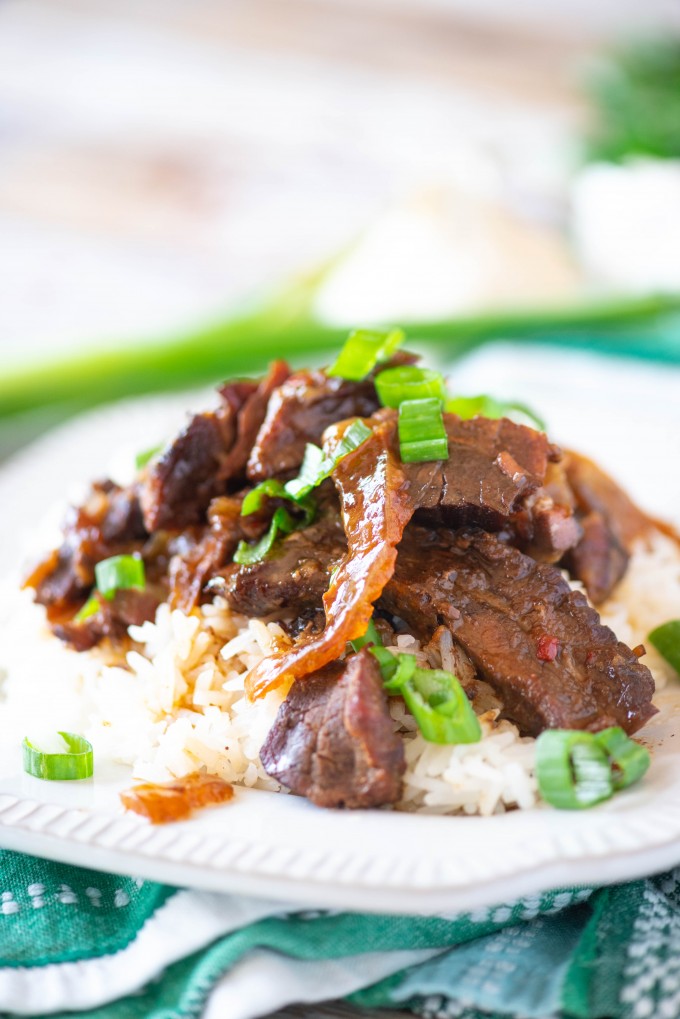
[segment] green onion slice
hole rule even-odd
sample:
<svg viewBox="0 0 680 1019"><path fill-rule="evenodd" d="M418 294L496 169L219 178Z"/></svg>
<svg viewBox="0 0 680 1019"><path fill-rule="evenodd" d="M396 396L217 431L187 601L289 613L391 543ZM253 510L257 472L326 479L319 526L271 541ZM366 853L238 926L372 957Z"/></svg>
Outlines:
<svg viewBox="0 0 680 1019"><path fill-rule="evenodd" d="M518 402L507 402L499 401L488 395L480 395L473 397L458 397L450 398L445 401L445 410L458 416L462 419L468 419L478 416L497 419L503 417L507 417L513 420L519 419L519 423L524 423L523 419L528 420L532 426L544 431L546 427L545 422L525 404Z"/></svg>
<svg viewBox="0 0 680 1019"><path fill-rule="evenodd" d="M560 809L581 809L590 807L611 797L614 790L611 765L607 752L592 733L566 730L545 730L538 738L536 744L536 775L541 796L550 804Z"/></svg>
<svg viewBox="0 0 680 1019"><path fill-rule="evenodd" d="M74 622L79 623L86 620L99 612L101 606L98 598L93 594L85 603L74 617Z"/></svg>
<svg viewBox="0 0 680 1019"><path fill-rule="evenodd" d="M680 620L672 620L651 631L648 636L650 642L674 670L680 674Z"/></svg>
<svg viewBox="0 0 680 1019"><path fill-rule="evenodd" d="M286 483L284 487L287 494L297 501L304 499L310 492L330 476L342 458L362 445L372 435L372 431L361 419L357 419L348 426L338 444L332 457L328 456L318 447L313 444L307 444L302 464L298 477Z"/></svg>
<svg viewBox="0 0 680 1019"><path fill-rule="evenodd" d="M448 459L448 440L442 414L441 401L434 396L423 399L407 400L401 403L399 408L398 429L402 462L422 462Z"/></svg>
<svg viewBox="0 0 680 1019"><path fill-rule="evenodd" d="M281 498L294 503L295 507L303 511L304 516L301 526L306 527L313 521L316 513L316 506L313 498L306 496L295 497L289 493L283 483L275 479L267 479L259 484L250 492L245 497L242 504L241 515L246 516L261 510L266 500L273 498Z"/></svg>
<svg viewBox="0 0 680 1019"><path fill-rule="evenodd" d="M93 748L89 741L79 735L61 730L58 735L66 746L63 751L51 752L43 751L25 738L22 744L24 770L34 777L47 780L74 780L90 778L93 774Z"/></svg>
<svg viewBox="0 0 680 1019"><path fill-rule="evenodd" d="M305 524L298 523L284 507L279 507L274 514L269 528L265 535L252 545L244 541L240 542L233 557L233 561L240 565L252 565L261 561L270 553L277 538L281 535L289 534Z"/></svg>
<svg viewBox="0 0 680 1019"><path fill-rule="evenodd" d="M378 362L386 360L398 349L405 337L404 331L397 329L386 332L362 329L351 332L336 360L326 373L330 376L335 376L358 382L368 375Z"/></svg>
<svg viewBox="0 0 680 1019"><path fill-rule="evenodd" d="M380 665L384 688L388 693L401 695L426 740L441 744L473 743L481 740L481 725L458 679L452 674L443 670L418 668L415 655L404 653L394 655L382 645L382 641L372 619L364 636L350 642L355 652L368 644L373 644L370 650Z"/></svg>
<svg viewBox="0 0 680 1019"><path fill-rule="evenodd" d="M142 469L145 466L160 453L163 448L163 444L160 444L140 452L135 456L135 466L138 471Z"/></svg>
<svg viewBox="0 0 680 1019"><path fill-rule="evenodd" d="M612 783L615 791L622 789L638 781L648 770L650 763L650 756L648 751L633 740L629 738L621 727L612 727L601 731L595 735L596 741L609 757L612 774Z"/></svg>
<svg viewBox="0 0 680 1019"><path fill-rule="evenodd" d="M386 407L397 408L406 400L419 399L434 397L442 401L446 398L444 377L439 373L434 371L413 366L404 365L386 369L378 374L375 380L375 385L381 404Z"/></svg>
<svg viewBox="0 0 680 1019"><path fill-rule="evenodd" d="M144 564L140 556L123 554L111 557L96 564L95 569L96 585L99 592L106 600L112 600L118 590L129 589L145 590L145 573Z"/></svg>

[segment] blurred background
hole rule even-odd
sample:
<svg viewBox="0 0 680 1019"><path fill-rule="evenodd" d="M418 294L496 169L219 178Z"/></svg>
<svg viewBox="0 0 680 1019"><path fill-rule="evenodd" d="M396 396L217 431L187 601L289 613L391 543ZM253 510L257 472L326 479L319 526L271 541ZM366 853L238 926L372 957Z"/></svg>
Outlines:
<svg viewBox="0 0 680 1019"><path fill-rule="evenodd" d="M617 350L631 343L639 355L662 349L676 359L677 294L680 288L680 15L678 0L354 0L3 0L0 4L0 364L0 449L4 455L79 407L146 389L176 388L251 367L296 341L298 320L322 324L300 344L300 356L335 341L334 327L380 321L430 324L413 333L436 339L444 359L482 338L553 332L587 344L598 327ZM260 323L246 331L229 326L235 316Z"/></svg>

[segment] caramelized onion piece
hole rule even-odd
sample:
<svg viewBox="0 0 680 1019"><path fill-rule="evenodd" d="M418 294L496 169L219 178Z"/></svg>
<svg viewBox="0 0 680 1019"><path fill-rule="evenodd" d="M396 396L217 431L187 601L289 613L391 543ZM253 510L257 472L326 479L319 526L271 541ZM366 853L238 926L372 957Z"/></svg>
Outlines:
<svg viewBox="0 0 680 1019"><path fill-rule="evenodd" d="M125 808L148 818L151 823L158 824L182 820L190 816L194 810L225 803L233 799L233 787L221 778L195 772L181 778L162 784L146 783L138 785L120 794L120 798Z"/></svg>
<svg viewBox="0 0 680 1019"><path fill-rule="evenodd" d="M253 699L318 669L342 655L347 642L364 634L372 615L374 603L393 574L396 561L396 548L413 511L406 478L394 446L394 425L391 419L378 424L369 440L341 460L333 475L340 498L348 552L341 562L323 599L326 616L326 627L322 633L290 650L278 653L263 660L247 676L245 682L248 696ZM349 422L344 422L327 431L324 441L324 449L332 455Z"/></svg>

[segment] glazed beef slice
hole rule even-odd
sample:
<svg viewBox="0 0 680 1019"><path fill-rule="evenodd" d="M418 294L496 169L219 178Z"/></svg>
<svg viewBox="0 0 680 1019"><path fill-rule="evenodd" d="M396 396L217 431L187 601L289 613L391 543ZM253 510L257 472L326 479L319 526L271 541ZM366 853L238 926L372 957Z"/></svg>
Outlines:
<svg viewBox="0 0 680 1019"><path fill-rule="evenodd" d="M342 662L336 662L294 683L260 752L261 759L267 773L317 805L327 807L375 807L396 802L400 797L405 764L402 739L394 731L377 662L367 649Z"/></svg>
<svg viewBox="0 0 680 1019"><path fill-rule="evenodd" d="M496 690L504 703L504 712L525 734L536 735L547 728L598 730L615 725L634 733L656 712L651 703L655 686L650 672L600 619L581 593L572 591L556 567L539 563L490 534L475 530L433 532L412 526L399 547L396 572L379 605L405 620L415 634L426 639L438 625L447 625L480 674Z"/></svg>

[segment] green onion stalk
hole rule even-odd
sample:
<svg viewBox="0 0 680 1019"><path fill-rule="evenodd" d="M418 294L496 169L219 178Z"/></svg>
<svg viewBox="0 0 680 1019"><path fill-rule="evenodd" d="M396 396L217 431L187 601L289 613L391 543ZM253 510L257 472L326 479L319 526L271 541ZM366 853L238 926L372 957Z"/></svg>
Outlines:
<svg viewBox="0 0 680 1019"><path fill-rule="evenodd" d="M264 304L233 315L213 325L173 337L112 348L100 346L74 356L45 359L41 364L6 370L0 374L0 425L22 427L22 416L40 415L41 429L80 411L123 397L188 388L247 373L260 373L271 359L284 356L295 364L330 361L347 336L347 328L318 322L310 309L324 273L319 273ZM548 310L493 311L454 318L406 323L410 345L432 344L446 360L455 359L484 342L517 337L527 342L544 341L595 350L680 363L680 294L629 299L613 299Z"/></svg>

